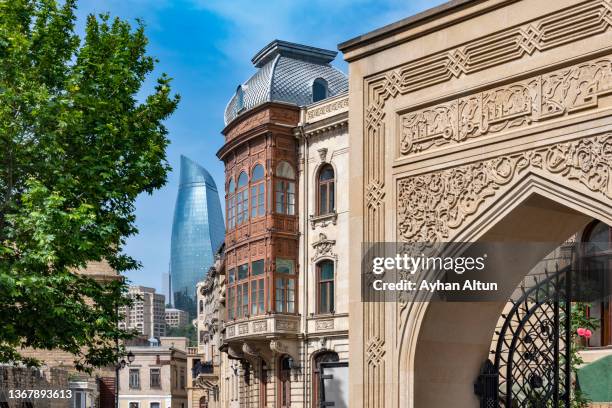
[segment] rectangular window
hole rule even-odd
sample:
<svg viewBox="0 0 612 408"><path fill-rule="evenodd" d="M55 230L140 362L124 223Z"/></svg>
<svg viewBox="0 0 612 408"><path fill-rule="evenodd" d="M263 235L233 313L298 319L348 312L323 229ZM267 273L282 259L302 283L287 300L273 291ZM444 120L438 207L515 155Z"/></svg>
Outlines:
<svg viewBox="0 0 612 408"><path fill-rule="evenodd" d="M139 374L139 369L130 369L129 372L129 388L134 389L139 389L140 387Z"/></svg>
<svg viewBox="0 0 612 408"><path fill-rule="evenodd" d="M235 304L235 288L233 287L229 287L228 290L228 304L227 308L228 314L228 319L231 320L235 318L235 308L234 310Z"/></svg>
<svg viewBox="0 0 612 408"><path fill-rule="evenodd" d="M285 214L285 199L284 182L282 181L276 181L275 196L275 204L276 212L280 214Z"/></svg>
<svg viewBox="0 0 612 408"><path fill-rule="evenodd" d="M295 207L295 203L296 199L295 194L295 184L294 182L278 180L275 185L275 206L276 212L280 214L295 215L296 212Z"/></svg>
<svg viewBox="0 0 612 408"><path fill-rule="evenodd" d="M251 316L259 315L264 313L264 278L260 279L251 281Z"/></svg>
<svg viewBox="0 0 612 408"><path fill-rule="evenodd" d="M150 408L160 408L160 403L158 402L151 402L150 404Z"/></svg>
<svg viewBox="0 0 612 408"><path fill-rule="evenodd" d="M294 279L276 278L276 311L282 313L295 313L295 283Z"/></svg>
<svg viewBox="0 0 612 408"><path fill-rule="evenodd" d="M323 261L317 265L318 275L318 313L332 313L334 310L334 269L333 262L329 261Z"/></svg>
<svg viewBox="0 0 612 408"><path fill-rule="evenodd" d="M129 402L129 408L139 408L139 403L137 402Z"/></svg>
<svg viewBox="0 0 612 408"><path fill-rule="evenodd" d="M237 307L236 312L236 316L234 317L238 318L242 317L240 313L241 313L242 307L242 285L238 285L236 288Z"/></svg>
<svg viewBox="0 0 612 408"><path fill-rule="evenodd" d="M287 214L290 215L295 215L295 183L291 182L287 182L288 186L287 191Z"/></svg>
<svg viewBox="0 0 612 408"><path fill-rule="evenodd" d="M231 269L229 272L229 275L228 280L230 284L235 282L236 275L236 271L235 269Z"/></svg>
<svg viewBox="0 0 612 408"><path fill-rule="evenodd" d="M248 264L238 265L238 279L239 281L247 278L248 276Z"/></svg>
<svg viewBox="0 0 612 408"><path fill-rule="evenodd" d="M180 371L180 387L181 389L185 389L186 383L185 369L183 368L181 368Z"/></svg>
<svg viewBox="0 0 612 408"><path fill-rule="evenodd" d="M248 315L249 295L248 289L249 285L248 282L241 284L242 288L242 310L241 312L243 317Z"/></svg>
<svg viewBox="0 0 612 408"><path fill-rule="evenodd" d="M276 258L276 272L279 273L290 274L294 274L295 270L295 261L290 259L280 258Z"/></svg>
<svg viewBox="0 0 612 408"><path fill-rule="evenodd" d="M160 372L160 368L151 368L150 371L150 387L153 388L161 388Z"/></svg>
<svg viewBox="0 0 612 408"><path fill-rule="evenodd" d="M265 198L264 193L264 183L260 183L251 187L251 217L253 218L265 215L264 198Z"/></svg>
<svg viewBox="0 0 612 408"><path fill-rule="evenodd" d="M256 260L258 261L253 261L251 264L251 272L252 276L256 276L261 275L264 273L264 260Z"/></svg>

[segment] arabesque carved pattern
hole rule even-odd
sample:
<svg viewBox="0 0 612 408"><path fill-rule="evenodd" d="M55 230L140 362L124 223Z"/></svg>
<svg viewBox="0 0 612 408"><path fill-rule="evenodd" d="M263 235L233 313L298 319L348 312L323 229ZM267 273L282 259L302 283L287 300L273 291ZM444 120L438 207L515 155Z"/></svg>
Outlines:
<svg viewBox="0 0 612 408"><path fill-rule="evenodd" d="M577 111L597 107L599 102L599 97L612 93L612 57L605 57L504 86L496 88L404 114L400 118L401 127L400 154L406 155L423 151L436 147L459 143L469 139L530 125Z"/></svg>
<svg viewBox="0 0 612 408"><path fill-rule="evenodd" d="M533 169L540 169L552 174L562 176L569 181L576 181L596 193L612 200L612 134L607 134L500 157L467 165L398 180L398 233L401 240L411 242L439 242L451 236L451 231L459 228L468 217L474 215L487 198L495 195L499 190L515 181L519 175Z"/></svg>

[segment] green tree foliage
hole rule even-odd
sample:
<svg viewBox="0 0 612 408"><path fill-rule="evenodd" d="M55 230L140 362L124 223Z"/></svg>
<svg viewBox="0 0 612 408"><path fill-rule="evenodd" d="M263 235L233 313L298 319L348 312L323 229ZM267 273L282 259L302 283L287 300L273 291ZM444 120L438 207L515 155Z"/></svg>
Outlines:
<svg viewBox="0 0 612 408"><path fill-rule="evenodd" d="M20 348L61 349L74 354L77 368L85 370L115 362L117 357L114 340L127 338L130 334L117 329L117 307L128 303L124 281L100 283L74 272L92 261L106 261L118 272L139 268L138 262L121 252L127 238L137 232L134 222L134 201L141 192L151 193L165 183L169 166L166 160L167 131L162 122L177 108L178 96L171 94L169 77L161 75L152 94L137 100L144 80L153 69L156 61L146 53L147 40L141 21L133 28L125 21L105 15L88 17L85 36L80 40L74 29L76 0L0 0L0 363L19 362L35 365L37 361L21 357Z"/></svg>

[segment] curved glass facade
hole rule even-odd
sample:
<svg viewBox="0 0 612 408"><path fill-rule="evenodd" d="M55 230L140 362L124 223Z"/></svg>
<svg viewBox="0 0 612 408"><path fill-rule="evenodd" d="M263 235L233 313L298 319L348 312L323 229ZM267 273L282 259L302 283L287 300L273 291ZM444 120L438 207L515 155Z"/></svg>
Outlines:
<svg viewBox="0 0 612 408"><path fill-rule="evenodd" d="M171 243L171 257L170 268L172 289L175 307L187 311L193 316L196 310L195 297L196 283L203 279L208 269L214 262L214 255L224 240L225 230L224 221L218 192L215 182L208 172L198 164L185 156L181 156L180 183L175 207Z"/></svg>

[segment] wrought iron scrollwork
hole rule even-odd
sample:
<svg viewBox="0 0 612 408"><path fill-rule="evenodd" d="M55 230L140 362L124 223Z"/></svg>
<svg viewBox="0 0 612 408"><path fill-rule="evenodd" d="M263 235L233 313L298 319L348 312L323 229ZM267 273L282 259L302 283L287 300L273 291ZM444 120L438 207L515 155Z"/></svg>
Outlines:
<svg viewBox="0 0 612 408"><path fill-rule="evenodd" d="M488 360L489 366L485 363L476 384L475 389L481 400L481 407L493 408L529 408L570 407L571 382L570 361L571 335L571 289L570 283L571 269L567 267L543 278L528 277L533 280L532 286L522 285L518 294L510 300L511 309L502 315L503 321L500 329L496 331L494 341L495 349L491 351L493 361ZM498 382L493 386L483 387L478 385L484 383L487 376ZM491 377L491 373L495 373L495 377Z"/></svg>

